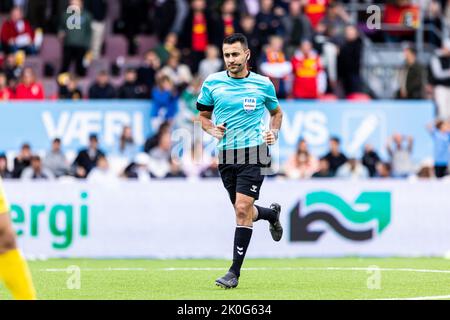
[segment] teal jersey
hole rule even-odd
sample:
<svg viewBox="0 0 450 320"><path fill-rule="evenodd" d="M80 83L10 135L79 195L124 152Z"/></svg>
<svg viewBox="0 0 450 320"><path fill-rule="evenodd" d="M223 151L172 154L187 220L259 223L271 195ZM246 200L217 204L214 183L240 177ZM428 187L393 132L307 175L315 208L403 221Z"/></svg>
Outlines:
<svg viewBox="0 0 450 320"><path fill-rule="evenodd" d="M197 102L197 108L201 111L212 111L215 125L226 124L227 129L223 138L219 142L217 147L221 150L238 149L257 146L263 144L263 131L267 129L264 124L264 118L266 109L273 110L277 108L279 104L274 87L270 79L252 72L249 72L248 76L244 78L233 78L228 75L227 70L209 75L204 82L199 96Z"/></svg>

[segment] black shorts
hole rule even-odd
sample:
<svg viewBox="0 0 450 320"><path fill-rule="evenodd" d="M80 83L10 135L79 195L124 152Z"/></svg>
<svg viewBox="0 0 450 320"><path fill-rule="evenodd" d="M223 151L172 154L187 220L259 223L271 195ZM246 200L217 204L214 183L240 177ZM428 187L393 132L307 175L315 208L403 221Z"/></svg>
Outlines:
<svg viewBox="0 0 450 320"><path fill-rule="evenodd" d="M258 200L261 187L265 177L265 169L270 168L270 154L266 144L257 147L237 150L236 149L233 156L231 157L229 152L221 152L219 155L219 169L223 184L229 194L232 204L235 204L236 200L236 193L240 193Z"/></svg>

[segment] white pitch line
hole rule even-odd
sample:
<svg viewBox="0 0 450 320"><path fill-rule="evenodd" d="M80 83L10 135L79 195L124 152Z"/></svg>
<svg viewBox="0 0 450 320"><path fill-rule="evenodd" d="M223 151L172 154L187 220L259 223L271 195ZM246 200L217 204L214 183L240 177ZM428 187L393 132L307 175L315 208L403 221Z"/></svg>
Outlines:
<svg viewBox="0 0 450 320"><path fill-rule="evenodd" d="M365 267L367 268L359 267L256 267L254 268L242 268L242 270L249 271L369 271L375 269L381 271L406 272L429 273L441 273L450 274L450 270L441 270L423 269L401 268L381 268ZM226 268L208 268L164 268L158 270L167 271L215 271L226 270Z"/></svg>
<svg viewBox="0 0 450 320"><path fill-rule="evenodd" d="M80 271L146 271L149 269L143 268L80 268ZM73 271L72 269L68 268L51 268L47 269L41 269L38 271L51 272L62 272Z"/></svg>
<svg viewBox="0 0 450 320"><path fill-rule="evenodd" d="M296 267L254 267L252 268L241 268L245 271L368 271L376 269L371 267ZM405 272L428 273L439 273L450 274L450 270L417 269L409 268L376 268L379 271ZM220 271L227 270L227 268L213 267L197 267L195 268L169 268L153 269L157 271L166 271L170 272L175 271ZM151 270L146 268L80 268L81 271L146 271ZM48 269L42 269L39 271L52 272L66 272L68 268L52 268Z"/></svg>

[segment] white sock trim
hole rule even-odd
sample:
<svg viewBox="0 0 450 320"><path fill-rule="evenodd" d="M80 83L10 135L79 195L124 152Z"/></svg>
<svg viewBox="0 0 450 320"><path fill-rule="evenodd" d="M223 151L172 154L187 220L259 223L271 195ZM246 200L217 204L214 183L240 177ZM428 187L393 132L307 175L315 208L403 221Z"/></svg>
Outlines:
<svg viewBox="0 0 450 320"><path fill-rule="evenodd" d="M240 225L236 226L236 228L242 228L251 229L252 231L253 227L245 226L238 226Z"/></svg>

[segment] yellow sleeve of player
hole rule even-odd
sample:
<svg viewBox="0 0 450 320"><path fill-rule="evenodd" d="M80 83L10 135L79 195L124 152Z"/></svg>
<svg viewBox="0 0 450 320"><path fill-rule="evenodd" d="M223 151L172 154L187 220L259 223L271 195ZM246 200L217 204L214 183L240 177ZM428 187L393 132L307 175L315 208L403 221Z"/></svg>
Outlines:
<svg viewBox="0 0 450 320"><path fill-rule="evenodd" d="M4 214L9 212L10 210L3 187L1 178L0 180L0 214Z"/></svg>

